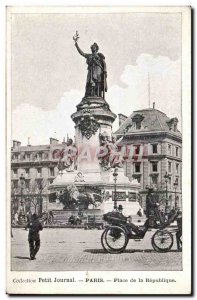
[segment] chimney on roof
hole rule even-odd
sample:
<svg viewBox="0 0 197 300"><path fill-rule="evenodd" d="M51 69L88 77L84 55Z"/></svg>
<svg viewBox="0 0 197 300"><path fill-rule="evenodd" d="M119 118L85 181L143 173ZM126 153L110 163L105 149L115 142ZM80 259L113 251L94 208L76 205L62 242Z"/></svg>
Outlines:
<svg viewBox="0 0 197 300"><path fill-rule="evenodd" d="M153 109L155 109L155 102L153 102Z"/></svg>
<svg viewBox="0 0 197 300"><path fill-rule="evenodd" d="M128 117L122 114L118 114L119 120L119 128L127 118Z"/></svg>
<svg viewBox="0 0 197 300"><path fill-rule="evenodd" d="M27 146L31 146L30 143L30 137L28 137L28 142Z"/></svg>
<svg viewBox="0 0 197 300"><path fill-rule="evenodd" d="M59 141L59 140L54 138L50 138L50 145L57 145Z"/></svg>
<svg viewBox="0 0 197 300"><path fill-rule="evenodd" d="M21 146L21 142L16 140L13 140L13 149L17 149L16 148Z"/></svg>

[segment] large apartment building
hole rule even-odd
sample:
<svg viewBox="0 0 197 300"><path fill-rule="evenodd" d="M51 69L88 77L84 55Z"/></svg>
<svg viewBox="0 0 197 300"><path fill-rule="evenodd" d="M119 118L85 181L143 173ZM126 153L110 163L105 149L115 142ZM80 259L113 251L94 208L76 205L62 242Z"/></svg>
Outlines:
<svg viewBox="0 0 197 300"><path fill-rule="evenodd" d="M147 192L147 187L153 186L160 194L163 197L164 203L167 195L167 203L172 206L181 206L182 172L182 137L181 133L178 129L178 118L169 118L162 112L154 108L152 108L134 111L129 117L123 115L119 115L120 125L119 129L115 133L118 138L124 136L123 140L121 142L121 147L126 146L127 150L127 160L125 166L125 173L131 179L137 179L141 186L141 192L143 203L145 203L145 195Z"/></svg>
<svg viewBox="0 0 197 300"><path fill-rule="evenodd" d="M29 144L23 147L19 141L13 141L13 145L11 151L11 187L12 199L15 204L15 210L19 209L20 203L20 199L24 198L23 199L27 206L28 204L28 199L34 195L38 197L40 191L42 199L42 210L53 209L53 204L55 200L49 198L48 186L51 184L58 173L58 168L57 166L60 152L68 146L66 142L59 143L58 139L50 138L50 141L48 145L39 145L33 146ZM21 180L22 176L24 179L24 185L21 191ZM39 191L39 187L41 190Z"/></svg>

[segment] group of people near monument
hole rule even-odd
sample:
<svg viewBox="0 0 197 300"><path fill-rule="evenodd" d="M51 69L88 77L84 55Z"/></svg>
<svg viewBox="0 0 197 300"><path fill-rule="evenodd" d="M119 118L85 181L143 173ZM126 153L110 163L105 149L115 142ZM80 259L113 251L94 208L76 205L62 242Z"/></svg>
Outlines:
<svg viewBox="0 0 197 300"><path fill-rule="evenodd" d="M182 214L180 209L176 209L172 210L170 214L164 218L159 209L159 205L155 200L153 189L150 188L146 197L146 217L147 219L144 225L148 226L150 228L154 228L154 223L157 222L161 224L169 225L176 220L177 224L177 230L176 235L177 247L178 251L182 251L182 244L181 240L182 232ZM40 248L40 236L39 232L43 230L43 222L39 220L39 216L36 213L28 215L27 222L25 229L29 229L28 237L30 256L30 260L34 260ZM137 226L130 221L129 222L129 217L124 216L123 211L123 206L119 205L116 210L120 218L127 222L131 229L136 235L140 236L143 230L143 226ZM79 214L76 218L70 217L69 220L70 224L74 225L75 224L81 224L81 217ZM143 216L141 211L137 214L140 216Z"/></svg>

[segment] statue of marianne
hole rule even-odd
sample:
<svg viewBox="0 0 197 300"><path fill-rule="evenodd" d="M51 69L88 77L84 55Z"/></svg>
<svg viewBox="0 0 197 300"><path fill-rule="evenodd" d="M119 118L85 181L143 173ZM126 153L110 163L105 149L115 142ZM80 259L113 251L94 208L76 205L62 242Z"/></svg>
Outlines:
<svg viewBox="0 0 197 300"><path fill-rule="evenodd" d="M87 54L85 53L80 49L77 41L79 38L78 32L76 32L76 34L73 38L75 42L75 45L80 55L81 55L86 58L86 61L88 65L88 71L86 84L86 88L85 97L89 97L93 96L106 98L105 97L105 92L107 92L107 80L106 82L107 75L105 59L104 55L102 53L98 53L99 48L97 44L95 42L91 47L92 54Z"/></svg>

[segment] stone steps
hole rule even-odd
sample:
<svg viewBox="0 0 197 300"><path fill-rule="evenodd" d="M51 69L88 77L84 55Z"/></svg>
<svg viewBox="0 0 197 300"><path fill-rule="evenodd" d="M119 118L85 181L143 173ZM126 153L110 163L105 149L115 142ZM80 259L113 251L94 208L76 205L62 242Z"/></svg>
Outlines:
<svg viewBox="0 0 197 300"><path fill-rule="evenodd" d="M101 210L97 209L93 209L84 211L83 212L84 217L82 219L82 223L91 223L89 222L103 223L103 213ZM57 210L53 210L54 222L54 224L68 224L68 220L71 215L76 216L78 215L78 211L70 210L62 210L64 211ZM133 215L132 218L132 222L137 225L142 224L145 222L146 218L145 216L140 217L136 215Z"/></svg>
<svg viewBox="0 0 197 300"><path fill-rule="evenodd" d="M54 218L54 223L60 224L58 223L67 224L68 222L68 220L71 215L75 216L75 217L77 216L79 212L75 210L61 210L63 211L58 210L54 210L52 211ZM102 219L103 213L101 210L97 209L93 209L91 210L87 210L83 211L82 223L86 223L88 219L88 218L95 217L97 221L97 219Z"/></svg>

